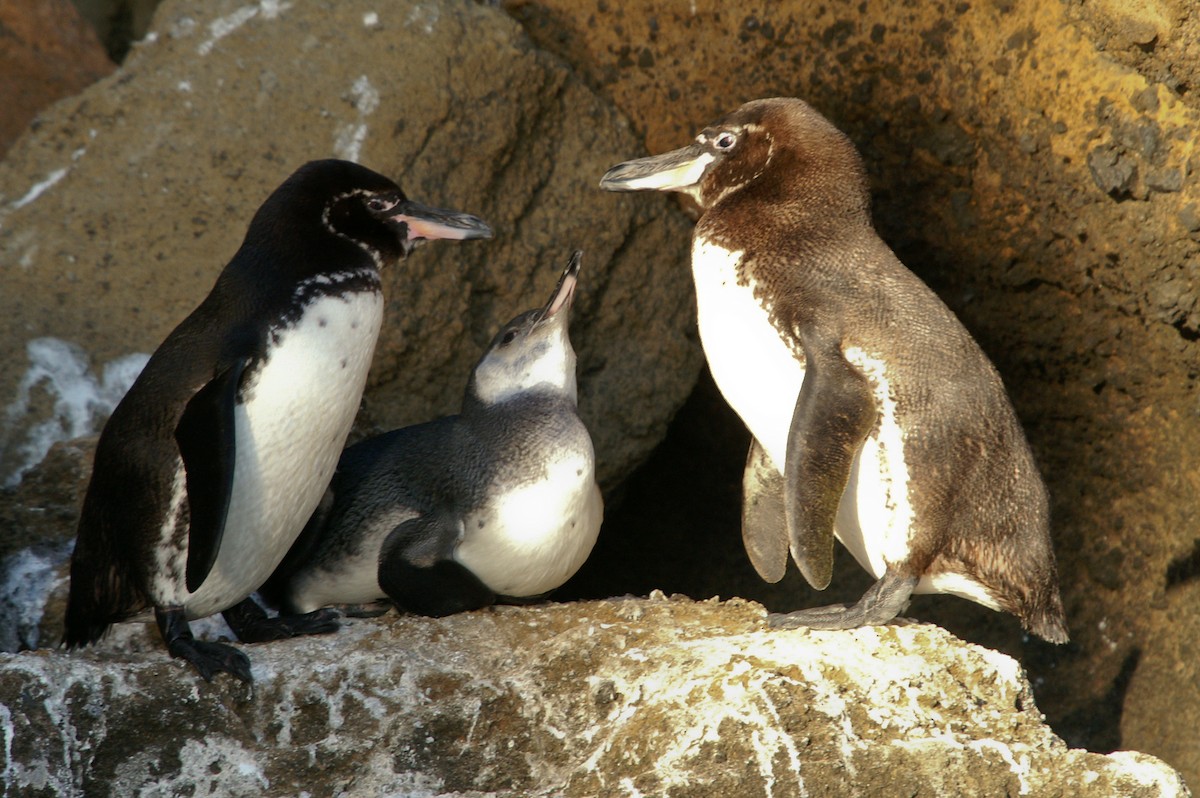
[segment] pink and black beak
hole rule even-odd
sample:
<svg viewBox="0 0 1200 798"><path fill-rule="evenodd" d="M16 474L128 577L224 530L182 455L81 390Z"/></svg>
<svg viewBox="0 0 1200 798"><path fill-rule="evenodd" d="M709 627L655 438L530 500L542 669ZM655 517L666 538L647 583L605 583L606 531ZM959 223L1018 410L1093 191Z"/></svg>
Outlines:
<svg viewBox="0 0 1200 798"><path fill-rule="evenodd" d="M487 239L492 237L494 231L481 219L473 215L445 209L434 208L401 196L395 199L376 197L368 201L368 209L375 217L403 230L403 240L407 251L420 242L439 239L452 240Z"/></svg>

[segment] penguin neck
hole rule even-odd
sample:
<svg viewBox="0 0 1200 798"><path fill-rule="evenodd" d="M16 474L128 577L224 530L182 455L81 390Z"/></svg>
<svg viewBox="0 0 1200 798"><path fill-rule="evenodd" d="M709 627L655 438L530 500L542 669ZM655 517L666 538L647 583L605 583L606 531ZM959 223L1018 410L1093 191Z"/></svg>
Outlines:
<svg viewBox="0 0 1200 798"><path fill-rule="evenodd" d="M508 411L521 404L541 406L552 404L567 404L573 411L577 406L577 387L573 374L562 384L544 382L507 393L486 397L481 395L474 377L470 382L465 393L462 405L461 415L466 418L487 414L496 411Z"/></svg>

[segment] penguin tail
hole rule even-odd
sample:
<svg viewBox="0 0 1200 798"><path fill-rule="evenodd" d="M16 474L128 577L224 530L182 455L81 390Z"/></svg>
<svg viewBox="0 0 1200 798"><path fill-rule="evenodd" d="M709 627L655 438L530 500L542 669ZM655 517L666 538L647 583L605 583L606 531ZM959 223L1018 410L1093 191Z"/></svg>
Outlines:
<svg viewBox="0 0 1200 798"><path fill-rule="evenodd" d="M133 586L124 570L110 563L100 564L81 558L78 547L71 564L70 584L64 620L63 644L69 649L85 646L98 641L113 623L129 618L145 605L145 601Z"/></svg>
<svg viewBox="0 0 1200 798"><path fill-rule="evenodd" d="M1069 636L1061 601L1056 593L1050 605L1029 613L1022 619L1027 630L1047 641L1056 644L1063 644L1068 642Z"/></svg>

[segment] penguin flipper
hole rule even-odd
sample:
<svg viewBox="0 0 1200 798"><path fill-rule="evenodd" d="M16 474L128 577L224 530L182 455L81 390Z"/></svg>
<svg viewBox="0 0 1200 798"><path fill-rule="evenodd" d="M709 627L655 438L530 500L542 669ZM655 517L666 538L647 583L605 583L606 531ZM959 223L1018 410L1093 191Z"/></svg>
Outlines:
<svg viewBox="0 0 1200 798"><path fill-rule="evenodd" d="M190 515L186 583L188 591L196 591L211 571L219 550L232 494L236 453L235 416L236 396L249 358L239 358L196 392L186 406L175 431L175 436L185 468Z"/></svg>
<svg viewBox="0 0 1200 798"><path fill-rule="evenodd" d="M804 578L816 589L827 588L832 576L834 524L840 502L848 482L855 457L876 422L878 412L868 379L845 359L838 345L810 333L801 336L806 360L805 374L789 430L784 478L785 488L784 499L791 553Z"/></svg>
<svg viewBox="0 0 1200 798"><path fill-rule="evenodd" d="M763 580L772 584L780 581L786 572L789 542L784 504L784 478L758 441L752 438L748 452L743 478L742 535L745 549L756 571Z"/></svg>
<svg viewBox="0 0 1200 798"><path fill-rule="evenodd" d="M493 605L497 596L471 571L453 559L454 549L461 537L461 521L444 514L429 513L406 521L395 527L385 540L381 549L377 575L379 586L400 608L423 615L439 617Z"/></svg>

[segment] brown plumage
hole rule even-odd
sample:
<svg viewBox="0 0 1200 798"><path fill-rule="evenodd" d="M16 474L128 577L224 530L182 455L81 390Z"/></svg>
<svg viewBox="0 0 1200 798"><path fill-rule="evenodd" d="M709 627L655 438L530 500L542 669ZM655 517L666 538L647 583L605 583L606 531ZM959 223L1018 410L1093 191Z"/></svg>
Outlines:
<svg viewBox="0 0 1200 798"><path fill-rule="evenodd" d="M1047 494L998 372L947 306L898 259L873 229L865 169L851 141L800 99L778 98L748 103L700 133L688 148L615 166L600 183L609 190L675 190L691 194L702 210L692 240L701 337L717 384L754 435L746 470L743 535L751 558L762 577L776 582L785 572L788 552L813 587L824 588L830 580L834 533L880 581L854 606L812 609L772 617L774 625L843 628L887 621L904 609L912 592L952 592L1015 614L1030 631L1052 642L1066 642L1067 635L1049 534Z"/></svg>

